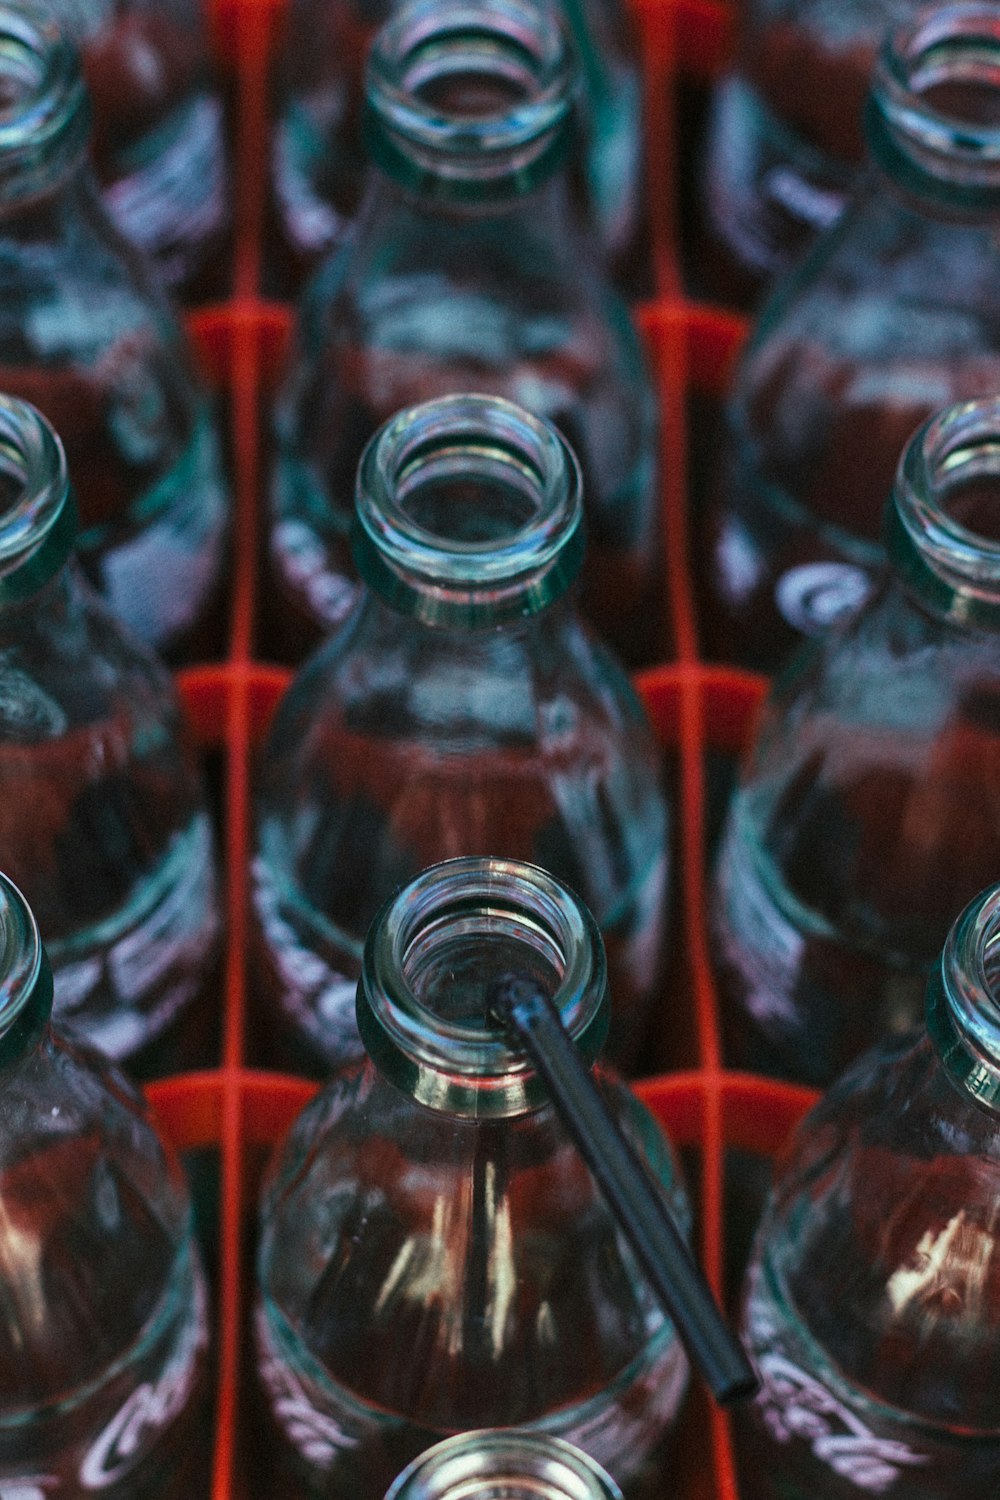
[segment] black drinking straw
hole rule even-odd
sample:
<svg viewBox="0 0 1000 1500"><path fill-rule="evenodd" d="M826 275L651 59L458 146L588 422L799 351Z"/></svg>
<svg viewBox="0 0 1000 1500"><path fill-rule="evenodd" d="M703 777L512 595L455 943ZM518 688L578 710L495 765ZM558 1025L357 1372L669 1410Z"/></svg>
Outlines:
<svg viewBox="0 0 1000 1500"><path fill-rule="evenodd" d="M487 1004L506 1029L514 1033L548 1088L558 1112L626 1234L661 1303L673 1321L690 1359L701 1371L715 1399L723 1405L753 1395L758 1381L744 1350L723 1319L709 1289L646 1166L620 1130L578 1054L551 999L531 979L504 974L490 984Z"/></svg>

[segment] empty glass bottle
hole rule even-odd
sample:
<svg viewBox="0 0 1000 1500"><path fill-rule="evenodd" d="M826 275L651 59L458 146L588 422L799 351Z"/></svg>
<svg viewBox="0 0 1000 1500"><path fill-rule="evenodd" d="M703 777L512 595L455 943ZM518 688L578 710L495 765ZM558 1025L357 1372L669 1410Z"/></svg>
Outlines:
<svg viewBox="0 0 1000 1500"><path fill-rule="evenodd" d="M345 617L354 584L344 544L351 518L354 481L363 445L403 405L473 389L505 396L556 422L573 445L584 471L589 543L584 583L584 610L629 661L656 655L660 617L654 399L640 345L625 308L603 280L587 238L574 222L561 166L570 142L575 73L566 39L548 12L521 0L414 0L379 31L369 58L366 101L368 142L374 163L355 239L343 256L330 259L305 294L293 357L277 411L270 554L279 609L309 623L309 643ZM295 653L286 620L271 621L278 650Z"/></svg>
<svg viewBox="0 0 1000 1500"><path fill-rule="evenodd" d="M702 193L710 240L708 262L711 292L727 301L748 302L791 267L824 229L837 220L856 182L864 154L863 107L876 51L890 27L913 18L927 0L746 0L737 9L738 33L735 61L713 89L702 173Z"/></svg>
<svg viewBox="0 0 1000 1500"><path fill-rule="evenodd" d="M383 900L425 865L450 855L492 853L538 861L582 892L595 914L610 955L614 1057L632 1062L645 1038L664 949L669 829L656 748L640 703L617 663L583 626L566 594L583 561L581 478L570 449L552 426L497 398L459 396L404 410L366 448L359 472L353 545L359 571L368 584L349 619L306 663L283 699L262 756L254 841L253 896L261 946L258 981L263 1007L293 1046L292 1061L323 1069L360 1053L353 1000L366 930Z"/></svg>
<svg viewBox="0 0 1000 1500"><path fill-rule="evenodd" d="M960 1493L993 1495L1000 1483L1000 1371L996 1355L1000 1318L997 1204L1000 1199L1000 886L975 898L955 924L927 985L926 1031L888 1042L856 1064L806 1119L787 1151L761 1225L746 1282L743 1335L762 1380L757 1402L736 1413L737 1448L745 1500L843 1500L867 1493L909 1500L952 1500Z"/></svg>
<svg viewBox="0 0 1000 1500"><path fill-rule="evenodd" d="M543 870L509 860L465 858L424 871L382 908L369 934L358 992L358 1021L369 1055L362 1066L340 1069L300 1115L264 1183L255 1320L258 1361L270 1431L265 1445L290 1493L313 1496L381 1495L402 1467L434 1440L469 1428L523 1426L571 1440L604 1466L624 1489L642 1471L676 1414L686 1381L686 1359L594 1182L525 1056L511 1045L489 1009L490 986L504 974L530 975L553 1000L584 1058L592 1063L607 1027L608 1011L602 944L587 907ZM646 1111L613 1074L598 1076L608 1104L687 1226L686 1200L669 1146Z"/></svg>
<svg viewBox="0 0 1000 1500"><path fill-rule="evenodd" d="M77 53L50 22L38 20L29 9L0 12L0 390L28 398L52 420L66 445L81 510L80 559L122 619L147 642L176 656L198 651L220 605L228 513L216 433L206 396L194 378L180 328L135 252L123 243L102 209L86 159L88 104Z"/></svg>
<svg viewBox="0 0 1000 1500"><path fill-rule="evenodd" d="M385 1500L496 1500L501 1494L505 1500L622 1500L621 1491L605 1472L584 1453L561 1440L531 1432L485 1430L457 1435L434 1446L409 1466L388 1491Z"/></svg>
<svg viewBox="0 0 1000 1500"><path fill-rule="evenodd" d="M886 520L892 571L869 602L842 628L799 652L772 692L721 842L713 914L730 1058L738 1064L823 1085L879 1036L908 1027L918 1018L925 980L953 916L1000 864L1000 399L950 407L919 430L904 453Z"/></svg>
<svg viewBox="0 0 1000 1500"><path fill-rule="evenodd" d="M219 927L212 832L191 749L184 738L171 677L148 651L130 638L81 577L71 554L76 518L62 448L47 422L27 403L0 396L0 865L25 890L41 928L55 974L59 1020L115 1058L158 1070L192 1060L183 1049L217 1004L212 991Z"/></svg>
<svg viewBox="0 0 1000 1500"><path fill-rule="evenodd" d="M225 123L220 86L212 79L205 7L196 0L27 0L40 12L54 19L83 51L84 68L95 111L91 156L102 186L105 206L121 232L155 262L159 275L174 292L189 298L221 293L230 213Z"/></svg>
<svg viewBox="0 0 1000 1500"><path fill-rule="evenodd" d="M275 205L285 248L298 275L343 242L358 211L365 165L362 126L365 58L376 31L400 7L392 0L290 0L280 64L279 104L271 167ZM626 11L620 0L553 0L551 8L570 32L583 77L580 127L583 149L573 153L589 214L605 255L618 271L626 274L641 231L642 156L640 76Z"/></svg>
<svg viewBox="0 0 1000 1500"><path fill-rule="evenodd" d="M884 559L878 533L880 509L899 453L914 426L945 403L1000 391L1000 17L995 6L954 2L927 13L890 35L876 65L866 115L872 161L865 183L841 220L767 304L741 360L728 402L726 439L703 536L704 621L711 652L764 671L774 669L803 634L821 633L840 612L856 607Z"/></svg>
<svg viewBox="0 0 1000 1500"><path fill-rule="evenodd" d="M8 1500L72 1500L96 1492L110 1500L177 1500L205 1491L208 1331L205 1284L194 1239L188 1193L176 1158L158 1137L144 1102L117 1070L51 1031L52 977L31 912L16 886L0 875L0 1269L0 1493Z"/></svg>

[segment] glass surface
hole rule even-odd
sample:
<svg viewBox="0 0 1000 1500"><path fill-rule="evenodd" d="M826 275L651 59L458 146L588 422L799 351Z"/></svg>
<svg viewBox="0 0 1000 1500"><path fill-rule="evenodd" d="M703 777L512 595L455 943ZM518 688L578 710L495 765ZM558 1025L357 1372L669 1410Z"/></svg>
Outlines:
<svg viewBox="0 0 1000 1500"><path fill-rule="evenodd" d="M580 1451L557 1439L520 1432L485 1431L459 1435L440 1443L416 1460L389 1490L384 1500L621 1500L621 1493L610 1478Z"/></svg>
<svg viewBox="0 0 1000 1500"><path fill-rule="evenodd" d="M81 516L80 559L122 620L143 639L176 659L207 654L208 639L217 623L228 534L228 499L223 481L218 440L207 397L194 376L180 327L136 254L120 239L101 206L81 155L87 110L75 53L51 27L39 27L24 13L0 13L0 85L6 92L0 137L0 390L30 400L51 420L66 446Z"/></svg>
<svg viewBox="0 0 1000 1500"><path fill-rule="evenodd" d="M299 274L344 242L359 209L365 165L362 125L365 59L375 31L401 6L386 0L352 0L349 5L327 0L291 0L280 65L278 118L272 146L272 189L280 232L293 273ZM574 177L608 260L624 270L641 231L642 160L640 75L628 16L618 0L570 0L551 6L572 39L584 80L580 112L584 149L574 167Z"/></svg>
<svg viewBox="0 0 1000 1500"><path fill-rule="evenodd" d="M824 1085L877 1037L904 1029L918 1020L927 972L958 909L996 874L1000 768L1000 678L998 674L1000 475L995 459L998 403L985 401L949 409L917 434L907 452L894 493L893 571L866 605L825 639L802 648L772 690L722 838L714 884L713 923L728 1059L736 1065Z"/></svg>
<svg viewBox="0 0 1000 1500"><path fill-rule="evenodd" d="M379 1494L418 1452L450 1433L486 1426L526 1426L575 1441L625 1486L641 1468L676 1415L687 1375L685 1358L590 1176L550 1105L525 1107L516 1096L531 1068L490 1022L484 999L495 968L535 974L578 1035L592 1027L603 1001L603 974L573 920L576 898L549 899L552 878L530 867L464 860L429 871L384 908L368 940L362 1005L382 1061L338 1070L298 1120L276 1158L263 1190L255 1331L269 1433L266 1447L283 1483L306 1495ZM648 1163L685 1229L689 1218L676 1162L652 1119L611 1073L598 1076L610 1109ZM383 953L390 932L395 962Z"/></svg>
<svg viewBox="0 0 1000 1500"><path fill-rule="evenodd" d="M864 151L862 116L873 60L886 31L917 14L921 0L749 0L738 9L739 27L735 62L713 89L702 169L702 192L709 242L699 256L699 275L708 275L708 290L717 300L749 304L790 269L823 231L836 221L856 184Z"/></svg>
<svg viewBox="0 0 1000 1500"><path fill-rule="evenodd" d="M275 422L276 460L271 489L270 559L275 599L268 620L271 650L295 658L344 618L353 596L354 574L345 546L358 463L367 439L400 408L447 393L474 391L504 396L555 422L572 445L583 470L588 542L583 598L585 612L629 663L657 656L664 605L660 592L655 403L638 336L599 270L588 239L574 220L557 156L568 146L573 75L565 42L545 14L511 0L505 6L444 8L423 19L419 3L401 12L382 34L369 62L369 137L375 160L357 230L344 254L326 261L305 296Z"/></svg>
<svg viewBox="0 0 1000 1500"><path fill-rule="evenodd" d="M904 442L918 423L941 405L1000 390L1000 263L997 252L1000 38L995 13L976 5L950 5L893 34L875 71L867 118L874 157L848 211L774 293L757 321L732 382L713 490L701 524L699 567L709 654L770 673L805 635L819 635L840 615L857 607L884 559L879 535L883 501Z"/></svg>
<svg viewBox="0 0 1000 1500"><path fill-rule="evenodd" d="M220 294L231 207L222 91L212 76L205 8L195 0L45 0L45 9L82 49L85 73L93 105L92 160L101 184L105 206L120 231L153 261L162 280L176 294L188 299Z"/></svg>
<svg viewBox="0 0 1000 1500"><path fill-rule="evenodd" d="M0 969L4 974L0 1018L0 1269L0 1493L21 1500L99 1492L115 1500L166 1500L205 1485L208 1321L205 1286L192 1233L190 1206L179 1164L158 1138L144 1102L119 1071L54 1034L45 1023L51 996L44 973L18 965L18 951L37 948L37 930L5 877L0 882Z"/></svg>
<svg viewBox="0 0 1000 1500"><path fill-rule="evenodd" d="M583 626L564 592L579 562L580 480L556 435L506 403L467 398L410 409L388 426L367 454L358 499L366 520L363 567L372 581L343 625L297 674L280 705L260 761L253 853L253 898L258 942L257 991L274 1027L306 1050L288 1060L325 1068L359 1053L353 999L365 932L383 900L425 865L456 854L505 855L541 863L581 892L595 915L608 950L613 1008L612 1056L632 1062L641 1050L662 972L668 876L668 818L654 742L641 705L620 667Z"/></svg>

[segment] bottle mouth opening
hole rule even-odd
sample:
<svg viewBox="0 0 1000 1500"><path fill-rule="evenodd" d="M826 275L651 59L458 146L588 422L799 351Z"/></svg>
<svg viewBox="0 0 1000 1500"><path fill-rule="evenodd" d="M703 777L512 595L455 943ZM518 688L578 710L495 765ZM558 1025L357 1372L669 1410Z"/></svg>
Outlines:
<svg viewBox="0 0 1000 1500"><path fill-rule="evenodd" d="M486 1431L463 1434L439 1443L412 1463L387 1493L386 1500L621 1500L620 1490L590 1457L561 1440L529 1433Z"/></svg>
<svg viewBox="0 0 1000 1500"><path fill-rule="evenodd" d="M0 604L16 602L31 594L61 566L71 550L76 528L75 508L71 496L65 455L61 442L48 421L29 402L0 394Z"/></svg>
<svg viewBox="0 0 1000 1500"><path fill-rule="evenodd" d="M490 994L494 981L509 974L530 978L553 1002L584 1056L592 1062L606 1034L608 1018L604 946L595 922L584 903L546 871L524 862L465 856L430 867L384 905L368 933L358 994L358 1023L372 1059L422 1103L468 1115L513 1114L544 1102L544 1092L529 1060L492 1012Z"/></svg>
<svg viewBox="0 0 1000 1500"><path fill-rule="evenodd" d="M940 602L955 616L984 623L995 623L994 612L1000 609L1000 398L990 398L953 405L930 418L914 435L900 458L893 495L893 511L908 553L925 577L937 583Z"/></svg>
<svg viewBox="0 0 1000 1500"><path fill-rule="evenodd" d="M972 1096L993 1109L1000 1107L1000 884L983 891L969 903L954 924L945 943L939 970L932 977L928 992L928 1025L948 1072Z"/></svg>
<svg viewBox="0 0 1000 1500"><path fill-rule="evenodd" d="M46 1019L51 1001L51 979L34 916L19 888L5 875L0 872L0 1061L5 1060L10 1041L20 1037L27 1012L36 1009L31 1003L45 988L48 977L48 994L41 996Z"/></svg>
<svg viewBox="0 0 1000 1500"><path fill-rule="evenodd" d="M472 625L535 613L563 593L578 573L583 557L582 483L576 458L554 426L499 398L472 395L445 398L403 410L381 428L368 445L359 465L352 545L361 576L394 606L413 612L428 623Z"/></svg>
<svg viewBox="0 0 1000 1500"><path fill-rule="evenodd" d="M944 5L890 31L875 62L867 119L870 143L882 165L903 170L903 180L917 190L933 191L936 181L948 202L989 205L1000 191L1000 11L977 2Z"/></svg>
<svg viewBox="0 0 1000 1500"><path fill-rule="evenodd" d="M64 169L80 160L85 153L89 124L88 101L78 50L53 21L7 8L0 17L0 199L26 197L41 188L40 176L50 179L55 168Z"/></svg>
<svg viewBox="0 0 1000 1500"><path fill-rule="evenodd" d="M377 33L370 50L366 78L367 127L377 162L412 187L427 187L432 176L441 195L461 197L462 182L478 185L477 197L492 185L508 191L513 177L523 189L534 185L554 165L553 152L557 138L565 135L573 100L575 73L568 41L551 12L513 0L412 0Z"/></svg>

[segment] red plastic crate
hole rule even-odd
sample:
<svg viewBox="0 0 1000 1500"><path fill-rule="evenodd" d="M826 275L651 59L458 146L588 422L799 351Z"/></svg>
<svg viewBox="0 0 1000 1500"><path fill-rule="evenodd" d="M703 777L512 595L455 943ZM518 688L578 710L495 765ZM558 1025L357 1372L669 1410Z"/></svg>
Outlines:
<svg viewBox="0 0 1000 1500"><path fill-rule="evenodd" d="M723 1160L727 1146L772 1156L814 1096L808 1091L722 1069L717 1014L704 921L705 825L704 753L711 748L736 756L749 735L764 680L699 658L693 594L687 567L687 407L690 396L720 396L746 324L730 310L695 303L684 296L678 241L678 162L691 143L676 139L677 89L682 84L708 82L731 46L732 12L717 0L632 0L645 79L648 190L655 297L638 309L661 395L665 589L670 617L673 659L639 673L637 681L663 745L676 765L678 914L675 976L664 1006L678 1035L688 1037L686 1070L642 1081L635 1086L676 1144L698 1153L700 1201L699 1249L710 1280L720 1295L723 1281ZM214 1070L162 1080L148 1090L165 1127L180 1149L217 1148L220 1160L219 1287L216 1310L218 1385L211 1500L248 1500L254 1492L239 1451L239 1414L245 1369L246 1299L252 1269L245 1251L245 1232L254 1212L255 1175L266 1149L280 1137L315 1086L300 1079L255 1070L245 1064L248 808L253 749L290 674L254 659L254 620L262 494L261 424L287 339L291 310L260 297L269 75L280 31L281 0L209 0L212 31L221 69L234 81L237 215L231 299L192 313L188 322L210 382L229 398L237 520L229 644L225 661L190 668L179 677L185 702L203 747L224 751L228 934L222 1055ZM685 1410L677 1464L663 1489L678 1500L738 1500L726 1418L695 1388Z"/></svg>

